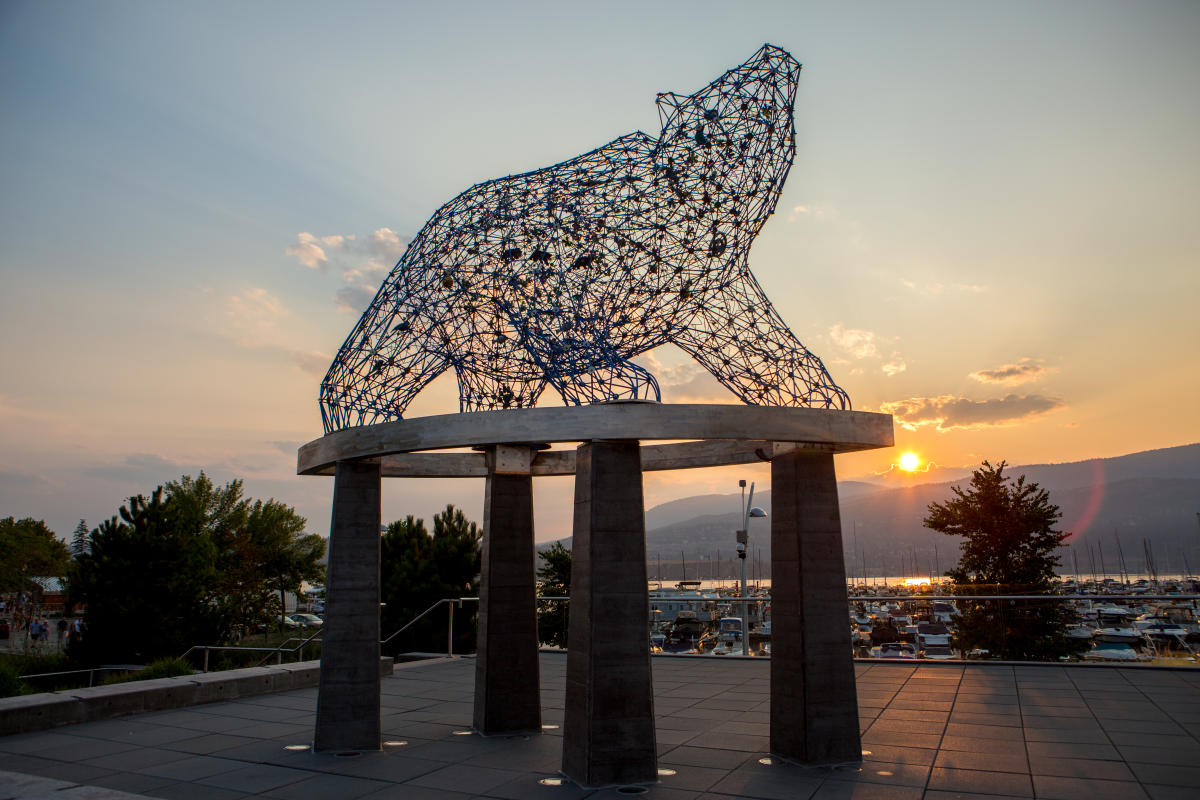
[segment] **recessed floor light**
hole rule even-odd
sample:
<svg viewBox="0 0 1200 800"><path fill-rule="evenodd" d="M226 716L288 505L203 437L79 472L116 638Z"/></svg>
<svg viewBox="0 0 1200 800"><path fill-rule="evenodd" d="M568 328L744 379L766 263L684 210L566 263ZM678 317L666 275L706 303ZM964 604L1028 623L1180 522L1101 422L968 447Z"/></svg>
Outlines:
<svg viewBox="0 0 1200 800"><path fill-rule="evenodd" d="M544 730L551 730L558 729L560 726L556 724L544 724L540 726Z"/></svg>
<svg viewBox="0 0 1200 800"><path fill-rule="evenodd" d="M893 772L885 770L881 770L876 772L877 775L884 776L893 776L894 774Z"/></svg>
<svg viewBox="0 0 1200 800"><path fill-rule="evenodd" d="M309 745L294 744L292 745L286 745L283 749L290 751L306 751L310 749Z"/></svg>
<svg viewBox="0 0 1200 800"><path fill-rule="evenodd" d="M405 746L409 743L404 740L391 740L387 741L383 741L383 745L387 747L398 747Z"/></svg>
<svg viewBox="0 0 1200 800"><path fill-rule="evenodd" d="M657 769L657 774L661 777L667 777L676 775L677 771L673 769L661 767Z"/></svg>
<svg viewBox="0 0 1200 800"><path fill-rule="evenodd" d="M545 778L539 779L538 783L542 785L554 787L562 786L566 784L566 780L563 778L549 777Z"/></svg>
<svg viewBox="0 0 1200 800"><path fill-rule="evenodd" d="M773 759L769 756L758 759L758 763L763 765L770 766L775 763Z"/></svg>
<svg viewBox="0 0 1200 800"><path fill-rule="evenodd" d="M865 750L860 751L863 756L867 756L872 755L872 751L863 749Z"/></svg>
<svg viewBox="0 0 1200 800"><path fill-rule="evenodd" d="M474 731L470 730L459 730L453 732L453 735L460 736L469 736L474 734Z"/></svg>

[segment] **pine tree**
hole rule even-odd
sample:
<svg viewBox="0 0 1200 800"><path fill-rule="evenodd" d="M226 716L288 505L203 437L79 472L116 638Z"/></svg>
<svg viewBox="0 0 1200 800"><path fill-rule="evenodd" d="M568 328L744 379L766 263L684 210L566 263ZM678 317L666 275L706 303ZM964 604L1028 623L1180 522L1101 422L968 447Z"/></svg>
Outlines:
<svg viewBox="0 0 1200 800"><path fill-rule="evenodd" d="M945 574L954 580L956 595L1006 595L1051 594L1059 560L1055 553L1069 535L1054 528L1062 515L1058 506L1050 502L1048 492L1021 476L1014 480L1004 474L1005 461L995 467L986 461L973 473L968 490L953 486L954 497L946 503L930 503L924 526L947 535L964 537L959 565ZM1052 660L1077 652L1081 647L1064 634L1074 614L1059 601L1007 600L974 602L956 620L955 647L961 651L985 648L990 654L1013 660Z"/></svg>
<svg viewBox="0 0 1200 800"><path fill-rule="evenodd" d="M552 597L569 597L571 584L572 552L564 547L561 542L556 541L551 547L537 552L543 564L537 570L538 581L537 586L538 595ZM569 622L569 605L568 601L538 600L538 635L541 643L566 647Z"/></svg>
<svg viewBox="0 0 1200 800"><path fill-rule="evenodd" d="M89 529L85 520L81 518L74 532L71 547L71 554L73 559L77 559L86 554L90 553Z"/></svg>

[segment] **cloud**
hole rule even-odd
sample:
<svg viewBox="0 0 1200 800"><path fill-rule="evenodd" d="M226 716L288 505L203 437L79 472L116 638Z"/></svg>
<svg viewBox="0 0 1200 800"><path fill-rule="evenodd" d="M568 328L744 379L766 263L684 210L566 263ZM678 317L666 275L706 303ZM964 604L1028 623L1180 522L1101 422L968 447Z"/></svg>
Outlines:
<svg viewBox="0 0 1200 800"><path fill-rule="evenodd" d="M388 266L394 265L406 249L408 240L400 236L390 228L382 227L372 233L368 242L368 248L372 254L389 262Z"/></svg>
<svg viewBox="0 0 1200 800"><path fill-rule="evenodd" d="M899 374L907 370L907 365L903 360L893 356L893 360L882 365L882 371L889 377Z"/></svg>
<svg viewBox="0 0 1200 800"><path fill-rule="evenodd" d="M1006 385L1017 385L1037 380L1043 376L1057 371L1056 369L1045 367L1040 359L1026 358L1021 359L1016 363L1007 364L993 369L988 369L969 373L969 377L979 382Z"/></svg>
<svg viewBox="0 0 1200 800"><path fill-rule="evenodd" d="M634 361L654 375L660 386L665 400L675 403L733 403L740 402L735 396L700 365L691 359L672 365L665 364L650 351L637 356Z"/></svg>
<svg viewBox="0 0 1200 800"><path fill-rule="evenodd" d="M922 427L932 427L941 432L952 430L1015 425L1068 406L1062 399L1038 395L1022 395L1010 394L1001 399L977 400L949 395L937 397L917 397L880 404L880 411L894 416L901 426L908 430L915 430Z"/></svg>
<svg viewBox="0 0 1200 800"><path fill-rule="evenodd" d="M307 232L298 233L297 243L286 248L287 253L294 256L304 265L313 269L334 269L341 273L342 285L334 293L334 302L340 311L360 313L375 295L384 278L407 249L409 240L387 227L382 227L361 238L355 235L331 235L318 238Z"/></svg>
<svg viewBox="0 0 1200 800"><path fill-rule="evenodd" d="M311 233L301 232L296 243L287 247L285 253L295 256L302 264L312 269L318 269L326 266L328 260L324 249L317 243L317 239Z"/></svg>
<svg viewBox="0 0 1200 800"><path fill-rule="evenodd" d="M369 284L361 283L342 286L335 292L335 300L339 311L360 313L365 309L377 292L377 288L372 288Z"/></svg>
<svg viewBox="0 0 1200 800"><path fill-rule="evenodd" d="M844 328L840 322L830 327L829 334L835 344L848 352L856 358L875 358L879 357L876 334L870 331Z"/></svg>

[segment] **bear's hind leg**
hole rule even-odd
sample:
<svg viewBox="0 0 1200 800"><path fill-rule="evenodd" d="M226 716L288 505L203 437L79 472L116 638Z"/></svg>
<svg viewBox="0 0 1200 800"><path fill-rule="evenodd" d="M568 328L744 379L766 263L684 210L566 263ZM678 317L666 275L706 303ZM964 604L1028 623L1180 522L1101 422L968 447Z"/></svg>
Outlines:
<svg viewBox="0 0 1200 800"><path fill-rule="evenodd" d="M698 300L685 328L673 337L673 342L686 351L735 395L752 405L817 407L849 410L850 402L845 392L835 384L819 357L810 352L784 323L747 269L744 275L730 284L718 295L710 295Z"/></svg>

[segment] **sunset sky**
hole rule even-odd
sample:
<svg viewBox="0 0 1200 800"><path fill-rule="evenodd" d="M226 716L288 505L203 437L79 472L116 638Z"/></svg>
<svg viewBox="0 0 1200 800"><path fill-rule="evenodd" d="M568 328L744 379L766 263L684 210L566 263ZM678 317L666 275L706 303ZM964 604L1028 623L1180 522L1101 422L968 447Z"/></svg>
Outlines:
<svg viewBox="0 0 1200 800"><path fill-rule="evenodd" d="M0 516L40 517L66 537L81 517L96 526L130 495L202 468L218 481L244 477L248 495L293 503L317 533L327 533L331 480L294 476L296 447L321 435L317 388L328 363L410 238L439 206L475 182L556 163L638 129L657 135L656 92L690 93L750 56L765 40L785 48L804 64L796 103L797 157L779 205L751 252L751 268L789 326L825 363L858 409L895 414L897 448L838 457L842 479L885 473L908 449L938 466L969 467L986 458L1024 465L1113 455L1200 441L1200 90L1200 2L755 2L57 3L4 1L0 18ZM481 480L388 482L384 520L410 513L427 518L450 501L481 519ZM658 375L666 402L734 402L734 398L678 350L663 348L642 361ZM703 492L736 493L738 477L768 483L765 466L647 475L647 505ZM569 535L570 479L537 482L539 540ZM457 411L456 386L449 372L416 399L409 416Z"/></svg>

